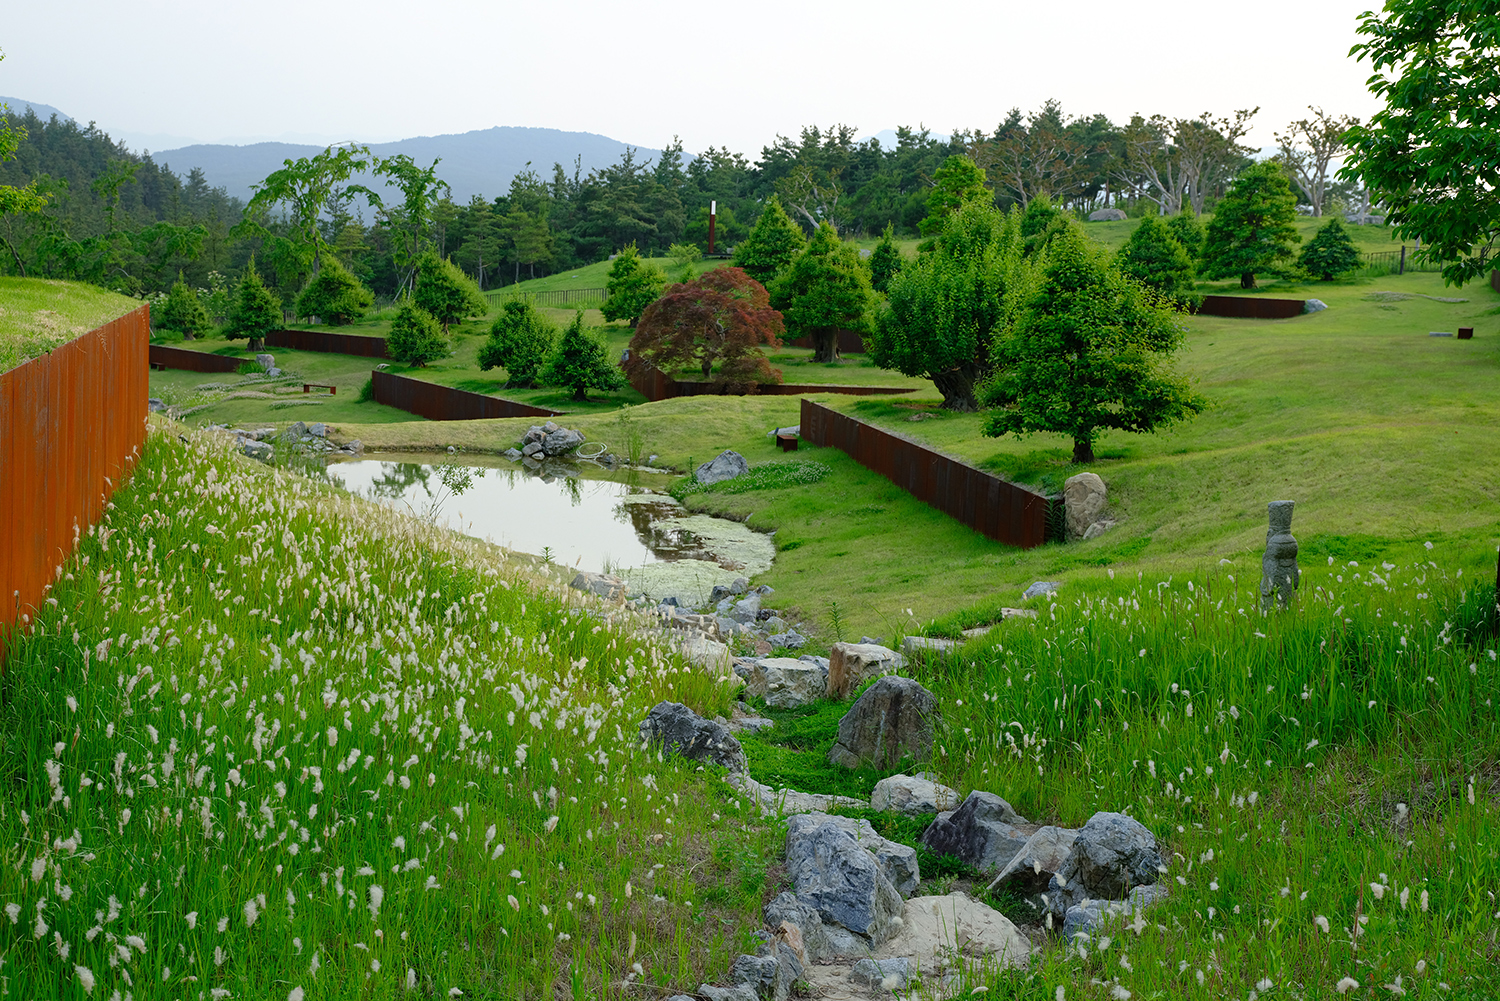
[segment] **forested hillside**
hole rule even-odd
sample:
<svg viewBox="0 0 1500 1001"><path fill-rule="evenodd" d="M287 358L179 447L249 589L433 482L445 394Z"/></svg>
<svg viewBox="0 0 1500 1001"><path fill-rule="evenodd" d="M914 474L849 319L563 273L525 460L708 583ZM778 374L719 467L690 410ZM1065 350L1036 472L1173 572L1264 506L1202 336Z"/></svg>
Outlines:
<svg viewBox="0 0 1500 1001"><path fill-rule="evenodd" d="M716 249L731 247L747 235L772 194L808 234L827 221L843 236L874 236L889 226L902 235L919 235L933 203L969 195L956 189L932 203L944 163L957 156L971 164L960 173L1001 207L1027 204L1040 195L1078 215L1109 205L1133 214L1209 209L1252 152L1242 143L1252 112L1187 120L1136 116L1121 126L1100 115L1068 117L1054 101L1026 116L1015 108L991 132L958 130L942 140L925 129L898 128L893 143L857 139L854 126L805 127L762 148L754 160L723 147L690 155L679 140L650 158L631 147L613 164L585 171L581 162L527 165L503 192L455 200L442 161L346 146L367 165L332 181L334 194L315 213L319 237L376 296L392 297L402 285L413 245L428 247L449 258L485 288L599 262L631 243L647 256L661 256L675 243L708 249L709 207L717 202ZM306 261L286 252L297 209L287 197L253 199L250 207L209 184L196 168L183 176L118 144L97 127L54 118L45 122L30 112L3 119L20 139L13 158L0 164L0 185L34 185L45 205L0 210L1 273L82 279L135 295L161 294L179 274L199 289L236 278L254 253L266 280L289 306L310 276ZM1304 170L1347 124L1319 114L1315 121L1292 123L1282 150L1315 213L1353 196ZM373 197L358 182L369 175L383 179ZM293 175L319 159L312 156L287 162Z"/></svg>

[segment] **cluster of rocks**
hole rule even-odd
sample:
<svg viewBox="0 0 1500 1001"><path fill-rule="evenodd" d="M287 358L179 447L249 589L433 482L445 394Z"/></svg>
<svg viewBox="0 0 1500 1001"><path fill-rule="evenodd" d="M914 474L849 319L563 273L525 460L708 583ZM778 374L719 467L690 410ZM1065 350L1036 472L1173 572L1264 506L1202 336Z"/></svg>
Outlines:
<svg viewBox="0 0 1500 1001"><path fill-rule="evenodd" d="M1067 538L1071 540L1086 540L1095 538L1116 525L1116 521L1106 516L1108 497L1106 485L1096 473L1084 472L1068 478L1064 485L1064 501Z"/></svg>
<svg viewBox="0 0 1500 1001"><path fill-rule="evenodd" d="M530 426L522 439L520 448L511 448L502 453L508 460L521 462L533 470L540 468L545 462L573 456L586 440L585 434L575 429L567 429L550 420L543 424ZM615 455L605 453L598 456L589 456L591 460L606 466L614 466L619 461Z"/></svg>
<svg viewBox="0 0 1500 1001"><path fill-rule="evenodd" d="M779 611L764 604L764 600L775 592L768 584L751 588L749 579L742 576L725 585L716 585L711 589L709 606L699 612L680 605L676 597L669 597L656 604L654 610L665 630L675 638L679 647L691 648L695 660L717 666L728 666L734 659L730 653L730 645L742 641L766 652L776 649L796 650L807 644L807 638L797 630L799 624L788 621ZM625 602L642 609L651 607L647 598L631 593L629 583L618 576L581 570L572 578L571 586L610 602Z"/></svg>
<svg viewBox="0 0 1500 1001"><path fill-rule="evenodd" d="M330 439L328 425L319 422L309 425L299 420L280 433L273 427L246 429L224 425L214 425L209 430L222 430L233 436L239 449L246 455L267 462L273 457L277 441L294 451L307 454L355 456L364 453L363 443L356 439L342 445Z"/></svg>
<svg viewBox="0 0 1500 1001"><path fill-rule="evenodd" d="M283 373L275 364L274 357L268 353L258 353L255 357L256 363L260 365L267 378L279 378Z"/></svg>

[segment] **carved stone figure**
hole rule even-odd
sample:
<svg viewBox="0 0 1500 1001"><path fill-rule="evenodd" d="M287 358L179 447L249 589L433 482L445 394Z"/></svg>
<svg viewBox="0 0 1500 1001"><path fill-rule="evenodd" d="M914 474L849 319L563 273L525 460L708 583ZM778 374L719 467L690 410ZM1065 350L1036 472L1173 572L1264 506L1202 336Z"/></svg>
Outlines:
<svg viewBox="0 0 1500 1001"><path fill-rule="evenodd" d="M1280 607L1287 607L1300 582L1300 570L1297 563L1298 543L1291 533L1294 501L1273 501L1268 505L1269 523L1266 546L1263 558L1263 574L1260 588L1262 610L1271 608L1273 592Z"/></svg>

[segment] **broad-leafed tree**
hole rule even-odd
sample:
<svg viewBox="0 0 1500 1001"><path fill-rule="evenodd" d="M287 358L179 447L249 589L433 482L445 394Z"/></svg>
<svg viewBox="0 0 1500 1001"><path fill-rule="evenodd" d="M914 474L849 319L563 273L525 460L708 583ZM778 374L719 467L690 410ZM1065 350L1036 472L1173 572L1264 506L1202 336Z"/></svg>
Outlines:
<svg viewBox="0 0 1500 1001"><path fill-rule="evenodd" d="M630 344L630 365L649 365L669 373L686 366L697 366L704 380L713 380L713 368L718 367L717 381L730 388L746 389L760 383L780 382L780 373L772 369L761 348L779 346L784 327L781 314L771 307L767 290L740 268L720 267L668 288L664 295L644 311Z"/></svg>

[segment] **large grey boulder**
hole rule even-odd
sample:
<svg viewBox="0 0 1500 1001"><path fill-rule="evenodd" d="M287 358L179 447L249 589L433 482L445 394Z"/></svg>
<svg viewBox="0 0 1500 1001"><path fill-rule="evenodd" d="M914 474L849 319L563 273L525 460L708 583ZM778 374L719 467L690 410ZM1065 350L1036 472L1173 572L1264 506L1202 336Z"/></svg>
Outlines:
<svg viewBox="0 0 1500 1001"><path fill-rule="evenodd" d="M1123 814L1101 811L1092 816L1077 835L1066 859L1049 882L1048 891L1049 902L1055 918L1064 918L1069 908L1089 900L1123 900L1133 887L1155 884L1165 866L1154 836L1144 825Z"/></svg>
<svg viewBox="0 0 1500 1001"><path fill-rule="evenodd" d="M584 436L576 430L560 428L545 435L541 440L541 444L545 453L550 457L563 455L575 449L585 441Z"/></svg>
<svg viewBox="0 0 1500 1001"><path fill-rule="evenodd" d="M1102 208L1091 212L1087 218L1089 222L1112 221L1122 221L1128 218L1127 213L1122 210L1115 208Z"/></svg>
<svg viewBox="0 0 1500 1001"><path fill-rule="evenodd" d="M1315 298L1311 298L1304 301L1304 313L1313 313L1325 310L1328 308L1326 304L1320 300Z"/></svg>
<svg viewBox="0 0 1500 1001"><path fill-rule="evenodd" d="M694 474L700 484L709 485L738 477L748 471L748 461L740 454L732 450L726 450L712 460L699 465Z"/></svg>
<svg viewBox="0 0 1500 1001"><path fill-rule="evenodd" d="M1030 839L1029 823L1000 796L975 789L954 812L939 815L922 835L922 843L935 854L952 856L986 872L1002 871Z"/></svg>
<svg viewBox="0 0 1500 1001"><path fill-rule="evenodd" d="M1107 507L1107 488L1101 477L1092 472L1083 472L1068 478L1064 485L1064 497L1066 528L1069 539L1082 539L1090 526L1101 520Z"/></svg>
<svg viewBox="0 0 1500 1001"><path fill-rule="evenodd" d="M667 754L721 766L733 773L747 771L747 761L741 745L723 724L704 719L682 704L664 701L657 704L639 726L640 737L647 745L659 747Z"/></svg>
<svg viewBox="0 0 1500 1001"><path fill-rule="evenodd" d="M873 643L851 643L837 642L830 648L827 697L834 699L848 699L864 684L873 678L896 673L905 666L905 658L885 646Z"/></svg>
<svg viewBox="0 0 1500 1001"><path fill-rule="evenodd" d="M887 777L877 782L871 795L870 808L879 811L891 811L912 816L955 810L959 803L958 793L951 788L936 782L929 773L923 772L913 776L901 774Z"/></svg>
<svg viewBox="0 0 1500 1001"><path fill-rule="evenodd" d="M257 353L255 356L255 361L261 368L263 372L268 372L275 367L274 356L268 353Z"/></svg>
<svg viewBox="0 0 1500 1001"><path fill-rule="evenodd" d="M830 763L854 769L868 763L880 768L893 768L908 757L923 763L930 757L934 738L934 727L939 718L937 700L931 693L913 679L887 675L864 692L839 723L837 741L827 754Z"/></svg>
<svg viewBox="0 0 1500 1001"><path fill-rule="evenodd" d="M745 695L763 698L769 706L780 708L793 708L808 704L822 696L826 686L826 669L821 669L818 665L791 658L763 658L754 662L746 678Z"/></svg>
<svg viewBox="0 0 1500 1001"><path fill-rule="evenodd" d="M1077 830L1046 825L1035 832L989 885L990 890L1008 886L1026 894L1034 894L1046 891L1053 875L1061 869L1068 858L1078 834Z"/></svg>
<svg viewBox="0 0 1500 1001"><path fill-rule="evenodd" d="M832 825L846 833L862 848L872 855L884 874L903 897L915 889L921 878L915 848L889 840L878 834L867 820L816 813L809 813L795 818L795 823L804 828L821 825Z"/></svg>
<svg viewBox="0 0 1500 1001"><path fill-rule="evenodd" d="M802 976L804 966L792 950L783 942L772 942L762 947L762 954L753 956L742 954L731 965L728 977L731 984L751 987L759 1001L788 1001L794 983Z"/></svg>
<svg viewBox="0 0 1500 1001"><path fill-rule="evenodd" d="M734 602L729 610L729 616L736 621L747 624L754 623L757 619L761 610L761 596L753 593L743 598Z"/></svg>
<svg viewBox="0 0 1500 1001"><path fill-rule="evenodd" d="M788 821L787 866L797 899L817 911L828 949L840 956L865 955L893 934L902 911L902 898L872 853L861 846L857 840L828 816L814 814L794 817ZM809 939L804 928L804 945Z"/></svg>
<svg viewBox="0 0 1500 1001"><path fill-rule="evenodd" d="M1030 957L1030 944L1011 921L997 911L961 892L946 895L911 898L904 906L900 931L872 953L877 964L894 957L910 957L927 974L938 974L952 969L960 956L978 960L994 968L1026 965Z"/></svg>

